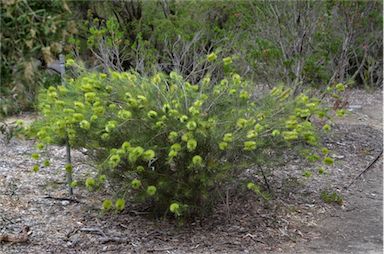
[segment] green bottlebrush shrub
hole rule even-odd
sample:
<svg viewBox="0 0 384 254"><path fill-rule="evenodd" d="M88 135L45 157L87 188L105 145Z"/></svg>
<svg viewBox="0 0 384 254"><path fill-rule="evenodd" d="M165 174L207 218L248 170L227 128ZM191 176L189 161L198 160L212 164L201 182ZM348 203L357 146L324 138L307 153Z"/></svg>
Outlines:
<svg viewBox="0 0 384 254"><path fill-rule="evenodd" d="M261 98L255 99L254 86L235 73L215 84L211 84L209 77L204 78L199 84L190 84L174 71L169 76L159 73L151 77L144 77L132 72L121 73L113 72L109 74L86 72L74 80L68 80L67 86L50 87L41 91L39 97L39 108L42 118L32 128L40 143L45 144L63 142L67 137L72 148L86 148L99 169L100 178L87 179L86 186L91 190L107 181L117 192L118 199L114 201L105 201L102 207L107 211L112 206L119 211L125 208L125 200L148 203L155 214L172 213L176 216L186 216L207 213L215 202L225 183L236 178L242 171L256 164L265 164L275 160L282 151L288 149L306 149L308 158L331 164L331 160L322 153L319 143L318 130L322 132L322 126L315 125L308 119L318 117L326 119L328 115L328 109L321 106L320 99L310 98L306 94L293 95L290 89L277 87ZM256 193L263 193L254 185L247 186ZM333 87L326 91L337 93L337 89Z"/></svg>

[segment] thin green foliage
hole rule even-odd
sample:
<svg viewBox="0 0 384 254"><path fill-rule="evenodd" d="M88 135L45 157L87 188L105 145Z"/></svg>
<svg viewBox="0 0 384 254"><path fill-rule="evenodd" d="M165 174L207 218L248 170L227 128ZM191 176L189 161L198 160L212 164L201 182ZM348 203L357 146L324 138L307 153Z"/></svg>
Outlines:
<svg viewBox="0 0 384 254"><path fill-rule="evenodd" d="M100 178L86 180L86 187L91 190L99 189L106 181L117 190L116 195L124 200L147 203L153 212L161 215L170 212L179 217L208 213L215 204L224 184L230 181L237 181L237 177L243 170L258 164L266 164L275 160L283 150L308 148L318 155L317 161L325 156L320 150L318 132L322 128L309 121L309 116L327 119L329 110L323 107L318 98L311 98L304 94L294 96L291 89L277 87L267 94L255 98L254 85L232 72L218 83L212 83L208 75L198 84L190 84L182 76L175 72L168 74L158 73L150 77L145 77L133 72L116 72L112 71L108 74L91 72L83 72L80 77L68 80L68 86L50 87L41 91L39 97L39 108L42 118L32 128L37 138L44 144L61 142L68 136L72 148L86 148L98 167ZM251 190L267 198L269 197L253 185ZM125 203L116 201L116 208L121 211ZM335 87L327 90L333 93L339 93ZM108 201L104 206L107 211L112 204ZM75 64L71 59L68 64Z"/></svg>

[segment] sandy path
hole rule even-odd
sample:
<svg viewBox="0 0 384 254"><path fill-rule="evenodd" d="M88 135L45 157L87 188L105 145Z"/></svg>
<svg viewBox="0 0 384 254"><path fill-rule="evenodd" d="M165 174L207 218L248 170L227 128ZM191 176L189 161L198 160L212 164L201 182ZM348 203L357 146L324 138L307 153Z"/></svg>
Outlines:
<svg viewBox="0 0 384 254"><path fill-rule="evenodd" d="M383 253L383 157L381 156L374 166L361 177L347 190L342 191L346 204L342 209L335 209L329 214L318 220L319 226L314 229L316 238L308 242L299 243L291 253ZM338 121L338 123L350 125L358 125L367 126L379 130L381 134L377 139L383 141L382 131L383 123L383 105L382 94L379 92L367 94L365 91L354 90L350 97L350 105L358 105L362 108L354 111L345 118Z"/></svg>

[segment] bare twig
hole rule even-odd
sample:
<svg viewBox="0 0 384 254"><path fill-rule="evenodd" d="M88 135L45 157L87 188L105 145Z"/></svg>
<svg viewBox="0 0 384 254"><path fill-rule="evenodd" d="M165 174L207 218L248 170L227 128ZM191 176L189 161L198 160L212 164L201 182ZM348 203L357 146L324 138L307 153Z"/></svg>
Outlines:
<svg viewBox="0 0 384 254"><path fill-rule="evenodd" d="M269 193L271 193L271 191L269 183L267 179L261 166L259 164L258 167L260 170L262 174L264 181L265 184L267 188Z"/></svg>
<svg viewBox="0 0 384 254"><path fill-rule="evenodd" d="M228 220L230 217L230 211L229 196L229 187L226 191L226 213Z"/></svg>
<svg viewBox="0 0 384 254"><path fill-rule="evenodd" d="M81 203L80 201L73 198L59 197L45 196L42 198L49 199L64 201L67 201L77 203Z"/></svg>
<svg viewBox="0 0 384 254"><path fill-rule="evenodd" d="M82 232L96 234L100 235L104 237L107 237L105 233L99 228L90 228L84 227L86 228L80 228L79 230Z"/></svg>
<svg viewBox="0 0 384 254"><path fill-rule="evenodd" d="M114 237L103 237L99 238L99 241L104 244L105 243L112 242L121 243L125 243L129 242L129 239L128 238Z"/></svg>
<svg viewBox="0 0 384 254"><path fill-rule="evenodd" d="M72 168L71 170L67 170L66 174L67 176L67 178L68 192L71 197L73 194L73 189L71 185L73 180L72 179ZM71 159L71 148L70 146L68 137L67 136L66 143L66 156L67 164L71 165L72 164Z"/></svg>
<svg viewBox="0 0 384 254"><path fill-rule="evenodd" d="M382 155L383 153L383 148L381 151L369 165L357 176L353 179L351 183L344 189L348 189L356 180L370 169L372 168L372 167L378 160Z"/></svg>
<svg viewBox="0 0 384 254"><path fill-rule="evenodd" d="M0 242L4 242L19 243L27 242L28 240L29 235L32 233L30 230L29 226L24 226L24 227L20 233L16 235L8 234L1 234L0 237Z"/></svg>
<svg viewBox="0 0 384 254"><path fill-rule="evenodd" d="M156 252L167 251L175 249L174 247L167 247L163 248L157 248L145 250L148 252Z"/></svg>
<svg viewBox="0 0 384 254"><path fill-rule="evenodd" d="M87 228L83 228L79 229L79 231L87 233L96 234L101 236L99 239L99 241L103 244L110 242L125 243L129 242L129 238L123 237L121 237L107 236L102 229L98 228L88 227L90 228L85 227Z"/></svg>

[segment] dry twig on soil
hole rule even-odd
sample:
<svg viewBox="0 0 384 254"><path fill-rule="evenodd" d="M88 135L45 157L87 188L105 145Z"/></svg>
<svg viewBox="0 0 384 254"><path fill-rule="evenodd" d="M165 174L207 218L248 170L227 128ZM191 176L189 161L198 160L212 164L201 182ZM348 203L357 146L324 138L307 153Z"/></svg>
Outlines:
<svg viewBox="0 0 384 254"><path fill-rule="evenodd" d="M103 236L99 238L99 241L103 244L110 242L122 243L126 243L129 242L129 239L124 237L110 237L105 234L100 228L81 228L80 230L81 232L97 234Z"/></svg>
<svg viewBox="0 0 384 254"><path fill-rule="evenodd" d="M45 196L42 198L49 199L50 199L62 201L67 201L77 203L81 203L80 201L73 198L59 197Z"/></svg>
<svg viewBox="0 0 384 254"><path fill-rule="evenodd" d="M381 151L369 165L357 176L353 179L351 183L346 187L344 188L347 189L356 181L356 180L370 169L378 160L382 155L383 153L383 148Z"/></svg>
<svg viewBox="0 0 384 254"><path fill-rule="evenodd" d="M19 243L27 242L28 240L29 235L32 233L30 230L29 226L24 226L24 228L22 229L18 235L6 234L4 234L0 235L0 242L4 242Z"/></svg>

